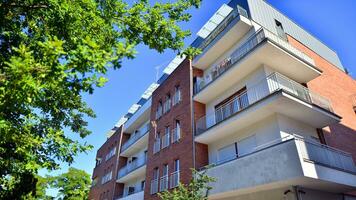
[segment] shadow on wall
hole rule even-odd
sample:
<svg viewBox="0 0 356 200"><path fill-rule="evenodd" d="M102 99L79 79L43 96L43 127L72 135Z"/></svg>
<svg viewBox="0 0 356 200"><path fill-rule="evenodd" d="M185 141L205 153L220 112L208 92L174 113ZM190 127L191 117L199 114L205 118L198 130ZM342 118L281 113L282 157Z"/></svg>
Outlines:
<svg viewBox="0 0 356 200"><path fill-rule="evenodd" d="M355 130L340 123L329 126L329 129L325 128L323 131L326 141L327 145L331 146L346 152L351 153L355 164L356 164L356 130Z"/></svg>

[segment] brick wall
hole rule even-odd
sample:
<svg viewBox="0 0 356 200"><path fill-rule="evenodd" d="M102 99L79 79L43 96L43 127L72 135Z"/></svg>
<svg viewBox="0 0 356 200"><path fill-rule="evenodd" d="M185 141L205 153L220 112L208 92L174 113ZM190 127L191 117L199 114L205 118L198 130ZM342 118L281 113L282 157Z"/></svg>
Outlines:
<svg viewBox="0 0 356 200"><path fill-rule="evenodd" d="M102 162L94 168L92 178L98 178L98 182L95 186L91 187L89 194L89 200L113 199L116 194L115 190L120 190L120 185L116 184L117 170L117 164L119 152L120 148L119 149L121 137L121 127L103 144L97 152L97 158L102 158ZM101 184L101 178L110 171L112 171L112 180L104 184ZM105 157L110 151L110 150L116 146L116 152L114 156L109 159L110 160L105 161Z"/></svg>
<svg viewBox="0 0 356 200"><path fill-rule="evenodd" d="M291 44L313 58L317 67L323 71L321 76L307 83L307 85L310 89L323 96L328 98L330 100L335 113L342 117L341 123L331 125L323 129L323 131L327 144L334 147L353 154L354 161L356 161L356 115L353 109L352 99L351 97L356 94L356 81L351 77L305 46L295 39L288 35L288 39Z"/></svg>
<svg viewBox="0 0 356 200"><path fill-rule="evenodd" d="M160 178L163 173L163 166L168 163L169 167L169 174L174 171L174 161L179 158L180 162L180 179L182 183L187 183L191 178L191 169L193 166L193 141L191 123L191 80L190 76L191 72L189 60L183 61L160 87L156 89L152 96L151 115L151 121L155 121L155 116L159 101L164 102L168 92L173 100L175 88L178 84L181 91L182 102L172 107L170 111L165 114L158 120L156 120L157 128L156 127L157 132L160 132L161 138L165 133L165 127L169 126L171 130L175 128L175 121L179 119L181 130L181 140L177 143L171 144L166 148L161 150L157 153L153 155L153 146L155 138L155 128L152 128L149 136L148 149L148 160L146 174L146 178L145 199L158 199L157 195L150 195L150 186L153 174L153 170L157 167L159 168Z"/></svg>

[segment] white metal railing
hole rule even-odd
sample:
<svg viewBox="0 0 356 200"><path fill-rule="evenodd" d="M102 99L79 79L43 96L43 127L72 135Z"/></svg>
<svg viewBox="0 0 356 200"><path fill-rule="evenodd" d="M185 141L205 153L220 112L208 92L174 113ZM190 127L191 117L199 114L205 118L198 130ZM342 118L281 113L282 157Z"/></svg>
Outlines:
<svg viewBox="0 0 356 200"><path fill-rule="evenodd" d="M319 143L315 141L309 140L299 135L291 134L291 135L268 142L264 144L251 149L250 153L243 156L248 156L249 154L253 154L259 151L262 151L289 141L295 141L298 147L300 155L304 160L311 161L316 164L320 164L328 167L335 168L339 170L356 173L356 168L351 154L323 144ZM219 160L215 163L209 164L213 166L222 164L236 159L242 156L240 156L235 154L231 154L231 155L222 160Z"/></svg>
<svg viewBox="0 0 356 200"><path fill-rule="evenodd" d="M238 9L235 9L228 14L225 18L205 39L202 43L197 46L198 49L204 50L219 34L223 32L228 25L237 17L240 15L244 16L244 17L248 18L248 16L247 11L243 8L239 6L238 5Z"/></svg>
<svg viewBox="0 0 356 200"><path fill-rule="evenodd" d="M121 178L127 175L133 171L134 171L139 168L145 165L147 161L147 157L146 156L143 156L139 157L135 160L130 163L129 163L125 166L119 170L118 174L118 178Z"/></svg>
<svg viewBox="0 0 356 200"><path fill-rule="evenodd" d="M314 66L315 65L314 60L305 54L294 47L289 43L268 30L264 29L261 29L254 34L243 44L235 50L232 54L228 56L222 61L216 65L212 67L212 68L206 78L200 80L195 87L195 94L199 93L203 89L209 84L214 81L223 74L246 55L250 52L258 45L267 39L274 42L276 44L292 53L310 64Z"/></svg>
<svg viewBox="0 0 356 200"><path fill-rule="evenodd" d="M125 151L127 149L133 144L149 132L150 128L150 124L149 123L145 125L137 132L136 133L132 133L133 135L122 145L121 152Z"/></svg>
<svg viewBox="0 0 356 200"><path fill-rule="evenodd" d="M177 187L180 181L180 172L178 171L174 172L173 172L170 177L170 188L174 188Z"/></svg>
<svg viewBox="0 0 356 200"><path fill-rule="evenodd" d="M319 95L311 91L307 88L296 82L276 72L275 72L260 81L255 85L251 87L247 88L247 90L241 94L235 97L216 110L215 113L209 114L197 120L196 125L196 136L201 134L211 127L219 123L236 114L240 111L247 108L252 104L273 93L277 91L282 90L299 98L307 102L318 106L331 112L333 112L330 101L326 98Z"/></svg>
<svg viewBox="0 0 356 200"><path fill-rule="evenodd" d="M322 144L299 137L296 137L296 140L302 155L303 159L314 162L315 163L345 171L356 173L356 168L351 154L326 145Z"/></svg>
<svg viewBox="0 0 356 200"><path fill-rule="evenodd" d="M168 189L169 179L168 175L164 175L166 176L162 176L160 179L160 185L159 189L160 187L160 192L164 191Z"/></svg>
<svg viewBox="0 0 356 200"><path fill-rule="evenodd" d="M172 130L172 143L178 142L181 137L181 129L180 128L176 128Z"/></svg>
<svg viewBox="0 0 356 200"><path fill-rule="evenodd" d="M161 146L161 142L160 138L156 138L154 142L153 148L153 152L154 154L160 151Z"/></svg>
<svg viewBox="0 0 356 200"><path fill-rule="evenodd" d="M170 132L166 133L165 135L163 135L161 139L162 139L162 143L161 148L163 149L169 146L170 144Z"/></svg>
<svg viewBox="0 0 356 200"><path fill-rule="evenodd" d="M159 180L157 179L155 179L151 181L150 193L152 194L156 194L157 193L159 188L158 187Z"/></svg>

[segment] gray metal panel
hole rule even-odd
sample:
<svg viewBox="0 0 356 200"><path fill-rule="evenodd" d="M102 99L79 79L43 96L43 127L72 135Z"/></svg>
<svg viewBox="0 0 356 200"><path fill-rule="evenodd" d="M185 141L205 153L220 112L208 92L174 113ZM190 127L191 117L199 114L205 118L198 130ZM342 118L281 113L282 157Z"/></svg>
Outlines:
<svg viewBox="0 0 356 200"><path fill-rule="evenodd" d="M249 7L251 19L255 21L267 29L277 34L277 31L275 27L275 19L281 22L286 33L292 36L304 44L318 54L342 70L344 69L340 60L337 54L331 49L313 36L298 25L270 5L264 0L248 0Z"/></svg>

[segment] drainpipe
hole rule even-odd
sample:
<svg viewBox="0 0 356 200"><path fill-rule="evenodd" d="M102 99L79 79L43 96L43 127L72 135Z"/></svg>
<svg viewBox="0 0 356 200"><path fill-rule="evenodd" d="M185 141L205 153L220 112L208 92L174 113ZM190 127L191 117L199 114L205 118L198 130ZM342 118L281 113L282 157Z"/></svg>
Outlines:
<svg viewBox="0 0 356 200"><path fill-rule="evenodd" d="M196 150L195 143L195 132L194 117L194 113L193 96L193 92L194 94L193 87L193 75L192 60L189 59L189 65L190 87L190 104L191 120L192 138L193 162L193 168L196 169L196 155L195 148Z"/></svg>
<svg viewBox="0 0 356 200"><path fill-rule="evenodd" d="M118 149L117 147L117 154L116 154L117 156L115 165L114 169L115 167L113 174L115 174L114 179L114 190L112 192L112 196L113 200L115 200L115 193L117 189L117 185L116 181L118 173L118 167L119 163L120 155L122 144L122 140L124 132L123 133L124 125L121 125L120 131L120 135L117 145Z"/></svg>

